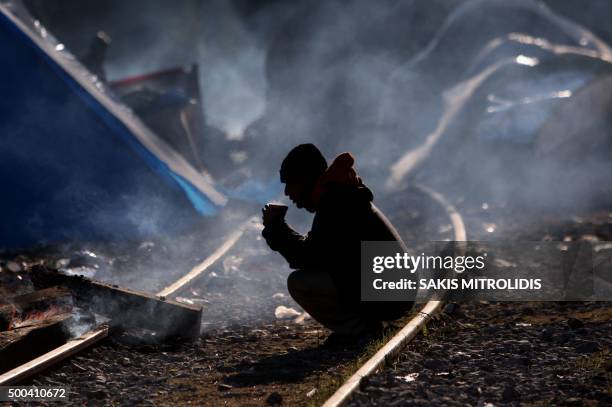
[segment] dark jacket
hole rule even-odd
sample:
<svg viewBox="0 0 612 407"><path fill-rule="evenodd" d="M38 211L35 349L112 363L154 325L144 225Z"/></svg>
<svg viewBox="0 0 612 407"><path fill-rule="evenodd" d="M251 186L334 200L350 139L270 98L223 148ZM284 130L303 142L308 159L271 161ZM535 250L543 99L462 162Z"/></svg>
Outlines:
<svg viewBox="0 0 612 407"><path fill-rule="evenodd" d="M315 194L316 211L311 230L306 236L300 235L283 221L265 227L262 233L270 247L281 254L293 269L310 269L329 272L333 280L343 302L351 306L357 306L372 319L381 320L394 319L412 304L406 303L386 303L360 302L360 261L361 241L397 241L399 251L405 247L398 233L382 213L372 204L373 194L357 176L353 167L354 159L348 152L337 157L315 186Z"/></svg>

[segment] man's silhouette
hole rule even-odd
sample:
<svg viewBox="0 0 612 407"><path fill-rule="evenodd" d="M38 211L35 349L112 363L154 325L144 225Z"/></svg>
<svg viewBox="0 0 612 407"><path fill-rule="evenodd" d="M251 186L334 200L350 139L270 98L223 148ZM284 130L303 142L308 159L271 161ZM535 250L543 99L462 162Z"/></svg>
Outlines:
<svg viewBox="0 0 612 407"><path fill-rule="evenodd" d="M263 210L263 222L265 227L262 233L270 247L281 254L295 271L290 274L288 280L288 289L292 297L316 320L333 331L335 339L361 336L366 333L380 330L383 321L393 320L403 315L412 303L380 303L360 301L360 241L396 241L400 247L404 247L397 232L386 218L372 203L373 195L356 174L353 156L349 153L340 154L329 167L321 152L313 144L302 144L294 148L282 162L280 173L281 182L285 184L284 192L297 206L315 214L311 230L306 236L300 235L285 222L284 217L287 207L278 205L267 204Z"/></svg>

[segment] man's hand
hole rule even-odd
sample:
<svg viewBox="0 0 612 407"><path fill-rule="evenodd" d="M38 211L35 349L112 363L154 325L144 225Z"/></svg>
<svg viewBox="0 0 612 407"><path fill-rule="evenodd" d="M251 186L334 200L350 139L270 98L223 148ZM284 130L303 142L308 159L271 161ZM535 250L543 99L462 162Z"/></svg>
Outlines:
<svg viewBox="0 0 612 407"><path fill-rule="evenodd" d="M283 220L288 209L288 207L284 205L274 204L266 204L262 210L262 220L264 227Z"/></svg>

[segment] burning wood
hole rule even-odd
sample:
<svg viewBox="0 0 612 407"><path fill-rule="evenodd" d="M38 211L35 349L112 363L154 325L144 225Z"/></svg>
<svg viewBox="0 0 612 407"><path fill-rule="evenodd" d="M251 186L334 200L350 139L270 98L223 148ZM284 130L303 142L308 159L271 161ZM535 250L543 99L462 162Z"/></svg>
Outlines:
<svg viewBox="0 0 612 407"><path fill-rule="evenodd" d="M201 307L184 304L147 293L124 288L79 276L73 276L65 275L41 266L34 266L30 273L36 287L46 287L58 285L66 287L73 293L77 305L96 313L110 318L112 327L126 329L137 327L157 332L161 338L170 338L195 339L199 335L201 322Z"/></svg>
<svg viewBox="0 0 612 407"><path fill-rule="evenodd" d="M83 313L74 304L73 294L68 288L52 286L18 295L10 295L10 288L0 300L0 384L4 385L18 382L92 344L105 337L108 331L108 326L96 326L96 317L90 313ZM16 277L21 283L15 291L22 292L26 289L32 289L29 272ZM80 337L66 342L70 337ZM90 331L81 336L86 329Z"/></svg>
<svg viewBox="0 0 612 407"><path fill-rule="evenodd" d="M64 343L68 336L65 324L70 320L72 311L72 296L69 290L57 287L52 287L5 299L0 306L0 373L34 358Z"/></svg>
<svg viewBox="0 0 612 407"><path fill-rule="evenodd" d="M70 317L71 307L67 306L53 306L43 311L36 311L25 313L18 317L16 315L11 321L7 330L11 330L33 326L37 326L57 316L68 315Z"/></svg>
<svg viewBox="0 0 612 407"><path fill-rule="evenodd" d="M0 331L4 331L8 330L15 315L17 311L15 307L11 304L0 305Z"/></svg>
<svg viewBox="0 0 612 407"><path fill-rule="evenodd" d="M36 325L37 321L44 320L55 315L65 313L70 313L71 309L72 297L70 291L66 289L57 287L52 287L13 297L10 301L4 300L4 304L0 304L0 331L5 331L29 325Z"/></svg>
<svg viewBox="0 0 612 407"><path fill-rule="evenodd" d="M0 373L13 368L65 343L68 335L64 325L71 317L71 313L61 312L57 308L54 315L50 315L46 313L40 313L29 318L18 321L14 323L11 330L0 332Z"/></svg>
<svg viewBox="0 0 612 407"><path fill-rule="evenodd" d="M42 290L34 291L34 292L13 297L10 301L0 305L0 331L5 331L33 324L36 325L35 321L44 320L55 315L65 313L69 313L72 307L70 304L72 299L70 291L62 288L54 287Z"/></svg>
<svg viewBox="0 0 612 407"><path fill-rule="evenodd" d="M69 276L38 265L29 268L19 280L27 276L25 286L31 290L33 284L38 290L16 296L4 295L0 301L0 384L15 383L57 361L61 360L107 336L108 326L93 326L90 321L96 322L92 312L109 317L113 327L122 329L141 328L156 332L160 339L171 338L195 339L199 334L201 319L201 308L167 300L154 295L118 287L78 276ZM79 307L88 311L87 322L83 327ZM69 337L77 338L67 342Z"/></svg>
<svg viewBox="0 0 612 407"><path fill-rule="evenodd" d="M51 287L13 297L11 301L22 308L27 308L36 306L43 303L62 301L68 302L67 299L71 297L71 293L68 289L59 287Z"/></svg>

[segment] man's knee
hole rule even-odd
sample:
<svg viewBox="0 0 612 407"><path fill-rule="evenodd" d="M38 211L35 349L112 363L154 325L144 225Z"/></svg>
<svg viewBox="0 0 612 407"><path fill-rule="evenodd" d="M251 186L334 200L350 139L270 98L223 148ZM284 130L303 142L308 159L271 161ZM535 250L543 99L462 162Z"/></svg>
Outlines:
<svg viewBox="0 0 612 407"><path fill-rule="evenodd" d="M287 287L290 294L294 298L305 291L307 291L308 284L307 280L308 278L306 270L295 270L288 276L287 281Z"/></svg>
<svg viewBox="0 0 612 407"><path fill-rule="evenodd" d="M311 270L295 270L288 276L287 283L288 291L295 300L296 297L313 296L317 297L326 296L336 297L337 295L331 276L326 272Z"/></svg>
<svg viewBox="0 0 612 407"><path fill-rule="evenodd" d="M300 278L297 274L301 272L298 270L294 271L290 274L289 275L287 279L287 287L289 292L292 297L294 296L298 286L299 286L299 282Z"/></svg>

